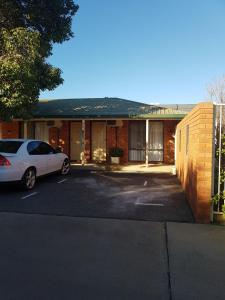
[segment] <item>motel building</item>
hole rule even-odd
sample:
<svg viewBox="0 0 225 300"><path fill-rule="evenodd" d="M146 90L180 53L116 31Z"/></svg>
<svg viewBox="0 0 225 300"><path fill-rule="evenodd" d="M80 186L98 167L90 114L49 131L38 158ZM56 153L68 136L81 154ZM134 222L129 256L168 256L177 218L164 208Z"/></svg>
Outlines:
<svg viewBox="0 0 225 300"><path fill-rule="evenodd" d="M43 140L51 144L54 148L58 147L70 157L71 161L79 163L104 163L110 160L109 153L111 148L116 147L122 148L124 153L121 159L121 164L143 163L159 163L174 164L175 134L176 126L193 106L183 105L159 106L146 104L118 98L86 98L84 99L63 99L39 101L33 112L33 118L27 121L16 119L11 122L0 122L0 138L26 138Z"/></svg>

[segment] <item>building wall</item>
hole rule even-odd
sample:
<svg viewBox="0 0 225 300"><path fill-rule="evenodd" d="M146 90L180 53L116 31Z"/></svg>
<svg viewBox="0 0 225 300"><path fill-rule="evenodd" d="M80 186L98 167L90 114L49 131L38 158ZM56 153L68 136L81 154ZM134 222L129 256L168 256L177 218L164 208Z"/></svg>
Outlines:
<svg viewBox="0 0 225 300"><path fill-rule="evenodd" d="M177 138L176 151L177 155L176 166L178 177L186 194L186 196L190 204L194 215L197 222L206 223L210 223L210 216L211 208L210 201L212 193L213 167L213 104L209 103L200 103L178 124L176 136Z"/></svg>
<svg viewBox="0 0 225 300"><path fill-rule="evenodd" d="M122 121L122 126L117 127L113 127L107 126L107 152L108 156L107 154L108 161L110 159L109 154L111 148L116 147L122 148L124 150L124 154L122 158L121 156L120 162L123 164L129 163L128 162L128 127L129 121L125 120Z"/></svg>
<svg viewBox="0 0 225 300"><path fill-rule="evenodd" d="M6 139L9 138L19 138L20 132L20 125L18 121L15 121L11 122L1 122L0 125L0 138Z"/></svg>
<svg viewBox="0 0 225 300"><path fill-rule="evenodd" d="M124 150L124 155L121 159L121 163L124 164L128 163L129 131L129 120L122 120L122 126L116 127L111 127L107 126L107 134L106 132L107 140L107 146L106 144L107 154L108 154L111 148L117 146ZM46 130L48 130L48 134L49 142L55 148L59 146L61 147L63 152L65 152L68 156L70 153L70 121L55 121L55 124L52 126L46 126ZM173 137L177 123L177 121L164 121L164 163L174 163L174 139ZM0 123L0 137L5 138L19 138L20 134L20 122L14 121L15 122ZM91 161L91 121L87 120L85 122L85 153L86 161L89 162ZM34 138L34 127L35 127L33 122L27 122L27 138ZM109 161L109 154L107 158Z"/></svg>

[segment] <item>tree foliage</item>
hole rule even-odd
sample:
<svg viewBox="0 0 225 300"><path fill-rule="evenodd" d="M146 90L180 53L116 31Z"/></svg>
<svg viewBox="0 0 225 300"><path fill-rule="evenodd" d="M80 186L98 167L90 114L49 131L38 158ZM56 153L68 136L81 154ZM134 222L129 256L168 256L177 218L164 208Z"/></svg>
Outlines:
<svg viewBox="0 0 225 300"><path fill-rule="evenodd" d="M38 100L40 91L53 89L63 82L61 75L61 70L50 65L46 60L52 53L52 48L54 43L61 43L70 39L73 35L71 27L72 23L72 18L78 10L78 6L71 0L53 0L49 1L45 0L5 0L0 2L0 119L9 119L16 117L27 118L30 114L33 106Z"/></svg>

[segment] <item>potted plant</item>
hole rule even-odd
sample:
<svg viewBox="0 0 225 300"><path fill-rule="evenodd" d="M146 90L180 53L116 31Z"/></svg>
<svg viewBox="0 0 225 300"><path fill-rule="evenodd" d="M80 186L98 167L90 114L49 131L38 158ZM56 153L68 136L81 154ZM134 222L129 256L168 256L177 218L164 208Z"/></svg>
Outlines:
<svg viewBox="0 0 225 300"><path fill-rule="evenodd" d="M111 164L120 164L120 157L122 157L124 153L123 149L122 149L118 147L115 147L111 148L109 152L111 159Z"/></svg>
<svg viewBox="0 0 225 300"><path fill-rule="evenodd" d="M215 209L213 211L213 220L215 223L224 224L225 224L225 205L220 203L224 203L225 201L225 191L224 191L219 194L214 195L212 198L213 209L214 207Z"/></svg>

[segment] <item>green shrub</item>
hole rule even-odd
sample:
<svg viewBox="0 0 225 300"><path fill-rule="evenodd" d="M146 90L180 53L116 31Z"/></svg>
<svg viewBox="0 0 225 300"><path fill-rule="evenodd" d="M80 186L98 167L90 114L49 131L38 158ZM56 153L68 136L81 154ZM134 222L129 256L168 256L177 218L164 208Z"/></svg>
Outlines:
<svg viewBox="0 0 225 300"><path fill-rule="evenodd" d="M124 153L123 149L118 147L114 147L110 149L109 153L111 157L122 157Z"/></svg>

